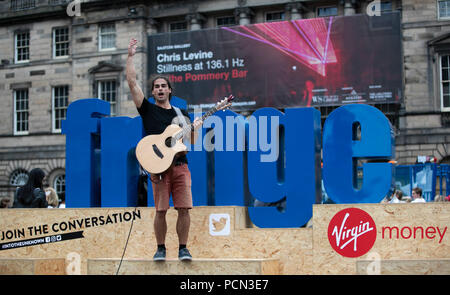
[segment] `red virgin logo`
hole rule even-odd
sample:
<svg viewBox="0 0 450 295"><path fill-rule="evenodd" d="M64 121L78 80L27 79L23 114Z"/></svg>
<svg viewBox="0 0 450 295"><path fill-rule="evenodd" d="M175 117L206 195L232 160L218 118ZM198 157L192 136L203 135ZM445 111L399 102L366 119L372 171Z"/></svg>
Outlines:
<svg viewBox="0 0 450 295"><path fill-rule="evenodd" d="M347 208L338 212L331 220L328 227L328 238L331 246L336 252L345 257L358 257L363 255L371 249L376 239L376 228L375 223L370 215L361 209L355 208Z"/></svg>

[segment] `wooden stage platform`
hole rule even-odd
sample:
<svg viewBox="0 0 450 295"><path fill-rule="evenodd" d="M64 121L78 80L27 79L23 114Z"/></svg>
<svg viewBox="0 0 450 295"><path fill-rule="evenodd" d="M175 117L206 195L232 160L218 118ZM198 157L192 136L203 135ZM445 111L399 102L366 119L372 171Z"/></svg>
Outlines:
<svg viewBox="0 0 450 295"><path fill-rule="evenodd" d="M320 274L370 274L375 272L382 274L450 274L450 232L446 229L450 224L450 203L428 203L424 204L371 204L313 205L312 228L282 228L264 229L255 227L249 220L246 207L195 207L191 212L191 227L188 246L194 259L188 263L177 261L178 243L175 227L177 212L171 208L167 213L168 227L166 242L168 261L158 263L151 261L156 248L153 229L154 208L20 209L0 209L0 274L116 274L131 227L131 231L119 274L291 274L299 275ZM351 207L360 208L372 217L376 225L376 241L368 253L356 258L343 257L331 247L328 237L328 228L330 221L338 211ZM420 231L412 232L420 227Z"/></svg>

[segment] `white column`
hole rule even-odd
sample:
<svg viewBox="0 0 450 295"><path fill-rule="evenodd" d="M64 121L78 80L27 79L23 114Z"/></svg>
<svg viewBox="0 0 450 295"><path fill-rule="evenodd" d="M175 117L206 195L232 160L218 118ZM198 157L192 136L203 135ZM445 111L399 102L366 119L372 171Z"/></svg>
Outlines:
<svg viewBox="0 0 450 295"><path fill-rule="evenodd" d="M235 9L235 14L239 21L239 25L247 25L251 23L250 16L253 14L250 8L246 7L239 7Z"/></svg>
<svg viewBox="0 0 450 295"><path fill-rule="evenodd" d="M344 15L347 16L351 15L355 15L354 1L350 0L345 0L344 7Z"/></svg>
<svg viewBox="0 0 450 295"><path fill-rule="evenodd" d="M293 3L290 3L286 5L286 11L289 11L291 16L290 19L292 20L303 19L302 13L303 11L303 6L301 3L297 2Z"/></svg>
<svg viewBox="0 0 450 295"><path fill-rule="evenodd" d="M201 24L205 19L206 18L202 15L198 13L191 13L186 16L186 20L190 22L190 30L198 30L202 29L202 25Z"/></svg>

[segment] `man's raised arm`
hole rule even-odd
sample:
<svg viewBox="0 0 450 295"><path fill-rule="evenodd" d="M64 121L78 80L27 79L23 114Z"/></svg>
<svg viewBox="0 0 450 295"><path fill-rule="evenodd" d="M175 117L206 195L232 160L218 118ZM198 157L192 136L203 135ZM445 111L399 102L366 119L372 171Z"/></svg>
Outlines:
<svg viewBox="0 0 450 295"><path fill-rule="evenodd" d="M133 61L133 56L135 55L137 46L137 40L133 38L130 42L128 48L128 54L126 66L126 76L127 80L132 96L134 102L137 108L139 108L142 104L144 97L142 90L137 83L136 78L136 72Z"/></svg>

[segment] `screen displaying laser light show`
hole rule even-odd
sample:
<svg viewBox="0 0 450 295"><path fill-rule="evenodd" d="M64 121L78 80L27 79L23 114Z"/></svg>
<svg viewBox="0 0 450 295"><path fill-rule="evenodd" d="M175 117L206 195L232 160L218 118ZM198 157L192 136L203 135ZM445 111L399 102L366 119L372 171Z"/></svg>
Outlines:
<svg viewBox="0 0 450 295"><path fill-rule="evenodd" d="M189 110L211 106L220 99L232 93L236 98L232 108L239 110L273 107L279 108L309 106L329 106L353 103L399 103L402 98L402 59L400 25L400 14L396 12L371 17L366 15L345 16L262 23L248 25L153 35L149 36L148 57L149 74L167 74L173 83L175 95L187 100Z"/></svg>

